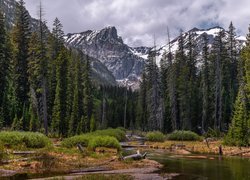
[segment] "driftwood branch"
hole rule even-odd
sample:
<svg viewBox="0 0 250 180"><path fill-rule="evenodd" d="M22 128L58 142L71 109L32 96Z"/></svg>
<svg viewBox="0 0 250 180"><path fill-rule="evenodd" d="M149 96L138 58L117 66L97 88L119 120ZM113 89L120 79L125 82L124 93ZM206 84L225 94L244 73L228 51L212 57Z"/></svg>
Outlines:
<svg viewBox="0 0 250 180"><path fill-rule="evenodd" d="M134 160L138 160L145 159L147 154L147 152L146 152L143 154L140 153L138 149L137 154L134 154L127 156L121 158L124 160L130 159Z"/></svg>
<svg viewBox="0 0 250 180"><path fill-rule="evenodd" d="M84 149L81 144L77 144L77 147L82 154L84 151Z"/></svg>

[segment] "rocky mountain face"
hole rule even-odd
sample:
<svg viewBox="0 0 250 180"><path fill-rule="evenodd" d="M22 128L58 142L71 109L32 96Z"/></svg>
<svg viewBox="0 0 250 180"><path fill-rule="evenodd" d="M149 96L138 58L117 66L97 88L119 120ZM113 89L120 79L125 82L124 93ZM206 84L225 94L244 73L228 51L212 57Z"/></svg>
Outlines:
<svg viewBox="0 0 250 180"><path fill-rule="evenodd" d="M16 13L17 1L15 0L0 0L0 9L3 13L6 21L6 25L7 29L11 29L15 23L15 17ZM37 19L33 18L29 15L30 22L31 28L31 29L35 31L38 26L39 22Z"/></svg>
<svg viewBox="0 0 250 180"><path fill-rule="evenodd" d="M65 41L67 45L79 49L86 54L93 58L97 59L106 66L109 71L113 74L117 82L122 85L126 84L129 86L135 86L138 88L140 77L144 66L145 60L137 54L140 52L140 48L132 48L125 44L124 43L121 37L118 36L117 31L115 27L107 27L99 31L93 31L89 30L81 33L69 34L65 35ZM147 53L144 50L143 53Z"/></svg>
<svg viewBox="0 0 250 180"><path fill-rule="evenodd" d="M199 61L200 57L201 59L203 44L203 35L206 34L207 36L208 42L208 46L210 49L211 51L211 48L215 40L215 37L218 36L218 35L220 31L224 31L225 35L225 38L227 38L229 34L228 33L226 30L220 27L217 26L212 28L206 29L202 29L194 28L186 32L183 32L182 37L183 35L184 43L184 47L187 47L188 43L188 37L190 33L192 33L195 46L196 50L198 54L198 59L197 66L200 66L201 64ZM169 44L166 44L158 49L157 64L160 64L160 61L165 53L169 51ZM178 48L178 42L180 38L180 36L178 36L170 42L171 51L174 55ZM244 46L246 39L244 36L237 36L236 39L236 48L239 50Z"/></svg>

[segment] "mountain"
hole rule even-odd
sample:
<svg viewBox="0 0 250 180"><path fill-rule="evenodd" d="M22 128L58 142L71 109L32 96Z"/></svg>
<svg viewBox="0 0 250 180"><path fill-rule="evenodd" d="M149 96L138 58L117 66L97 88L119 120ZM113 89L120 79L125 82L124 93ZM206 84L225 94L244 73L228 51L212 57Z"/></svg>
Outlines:
<svg viewBox="0 0 250 180"><path fill-rule="evenodd" d="M191 32L192 33L194 41L194 42L196 45L196 50L198 54L198 61L197 66L199 66L202 64L199 62L199 58L200 58L202 54L203 40L203 35L206 34L208 39L208 46L210 49L211 51L211 48L214 42L216 36L218 36L218 34L220 31L224 31L225 35L225 38L227 38L229 34L228 33L226 30L221 27L217 26L212 28L206 29L202 29L194 28L186 32L183 32L182 34L184 41L184 47L187 47L188 41L188 36ZM159 65L163 55L165 54L163 53L168 53L169 49L169 45L170 45L171 49L171 51L174 55L178 48L178 42L180 38L180 36L178 36L170 42L170 44L167 44L158 48L157 59L157 64ZM238 50L242 49L246 41L246 38L243 36L237 36L236 39L236 45ZM140 56L143 57L143 56L144 55Z"/></svg>
<svg viewBox="0 0 250 180"><path fill-rule="evenodd" d="M127 85L137 89L140 81L140 76L142 72L144 66L145 60L139 56L140 48L132 48L127 45L123 42L122 38L118 36L117 31L115 27L110 26L98 31L94 31L90 30L84 32L78 33L71 33L66 35L65 38L66 45L72 47L80 49L84 53L89 55L89 56L99 60L100 62L106 66L108 70L112 73L116 80L120 85ZM146 53L147 47L144 52L142 53Z"/></svg>
<svg viewBox="0 0 250 180"><path fill-rule="evenodd" d="M0 0L0 9L3 13L5 17L6 23L6 28L10 30L13 26L15 23L15 16L16 12L17 2L16 0ZM34 32L37 29L39 22L37 19L33 18L29 15L30 22L31 26L31 28Z"/></svg>

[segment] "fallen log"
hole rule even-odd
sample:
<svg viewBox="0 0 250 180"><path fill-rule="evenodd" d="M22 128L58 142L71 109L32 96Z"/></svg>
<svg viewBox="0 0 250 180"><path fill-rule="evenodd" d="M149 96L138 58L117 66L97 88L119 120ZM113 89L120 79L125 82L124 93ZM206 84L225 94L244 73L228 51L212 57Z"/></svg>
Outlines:
<svg viewBox="0 0 250 180"><path fill-rule="evenodd" d="M121 144L121 147L124 148L149 148L149 146L147 145L133 145L125 144Z"/></svg>
<svg viewBox="0 0 250 180"><path fill-rule="evenodd" d="M230 155L230 156L234 156L241 155L246 153L250 153L250 150L246 150L248 151L243 151L231 154Z"/></svg>
<svg viewBox="0 0 250 180"><path fill-rule="evenodd" d="M36 152L34 151L13 151L13 154L16 155L25 155L36 154Z"/></svg>
<svg viewBox="0 0 250 180"><path fill-rule="evenodd" d="M146 152L143 154L140 153L138 149L137 154L134 154L123 157L121 158L124 160L130 159L134 160L138 160L145 159L147 154L147 152Z"/></svg>
<svg viewBox="0 0 250 180"><path fill-rule="evenodd" d="M28 161L32 158L24 158L20 159L6 160L2 161L1 163L5 164L17 162L23 162Z"/></svg>
<svg viewBox="0 0 250 180"><path fill-rule="evenodd" d="M94 167L92 168L87 168L75 170L70 171L70 173L82 173L95 172L108 171L112 170L110 168L102 167Z"/></svg>

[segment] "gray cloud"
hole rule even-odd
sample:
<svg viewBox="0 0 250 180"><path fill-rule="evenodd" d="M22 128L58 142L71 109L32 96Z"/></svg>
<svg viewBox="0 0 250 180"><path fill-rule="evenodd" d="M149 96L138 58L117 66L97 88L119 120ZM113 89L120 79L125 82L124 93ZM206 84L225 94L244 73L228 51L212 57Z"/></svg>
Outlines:
<svg viewBox="0 0 250 180"><path fill-rule="evenodd" d="M149 46L153 44L153 35L155 34L158 45L164 43L166 38L166 30L168 25L171 32L171 36L174 37L179 34L179 29L188 30L194 27L203 28L207 28L213 25L220 25L226 29L232 20L241 36L247 33L248 24L250 23L250 11L249 13L250 4L250 0L164 0L81 0L41 0L44 7L45 17L48 22L48 25L51 26L55 17L59 18L64 26L65 33L74 32L79 32L91 29L99 30L108 25L116 26L119 35L122 36L125 42L132 46L137 46L144 45ZM33 17L37 17L37 11L40 0L25 0L27 9L28 9Z"/></svg>

